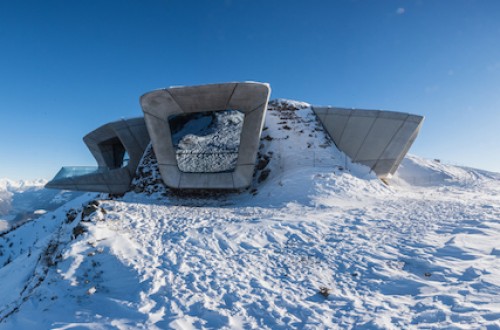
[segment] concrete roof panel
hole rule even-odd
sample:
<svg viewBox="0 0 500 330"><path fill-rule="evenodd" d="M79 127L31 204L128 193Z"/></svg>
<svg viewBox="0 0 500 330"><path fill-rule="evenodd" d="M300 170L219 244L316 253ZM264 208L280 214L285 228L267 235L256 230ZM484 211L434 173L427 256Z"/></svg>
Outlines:
<svg viewBox="0 0 500 330"><path fill-rule="evenodd" d="M184 112L171 95L166 89L162 89L160 90L156 90L142 95L140 99L140 103L144 113L155 117L159 119L167 122L170 115L180 114Z"/></svg>
<svg viewBox="0 0 500 330"><path fill-rule="evenodd" d="M252 111L259 107L264 105L268 101L267 99L270 93L270 89L269 85L265 84L257 83L238 83L235 88L228 103L226 109L239 110L244 113Z"/></svg>
<svg viewBox="0 0 500 330"><path fill-rule="evenodd" d="M356 109L352 109L351 116L356 117L378 117L380 111L378 110L372 110Z"/></svg>
<svg viewBox="0 0 500 330"><path fill-rule="evenodd" d="M350 116L341 115L329 114L323 119L323 124L336 145L339 143L346 126Z"/></svg>
<svg viewBox="0 0 500 330"><path fill-rule="evenodd" d="M380 111L379 116L379 118L382 118L391 119L404 121L409 115L408 113L399 112L389 111Z"/></svg>
<svg viewBox="0 0 500 330"><path fill-rule="evenodd" d="M401 120L397 120L378 117L374 123L369 133L366 137L366 141L357 152L356 159L359 161L367 159L378 159L382 154L389 143L403 123Z"/></svg>
<svg viewBox="0 0 500 330"><path fill-rule="evenodd" d="M369 131L376 118L377 117L354 116L350 116L345 128L338 145L339 148L355 161L356 161L355 157L360 147L362 146Z"/></svg>
<svg viewBox="0 0 500 330"><path fill-rule="evenodd" d="M416 137L419 128L424 117L400 112L387 111L320 107L312 107L339 149L347 154L354 161L371 167L379 177L385 177L394 172Z"/></svg>
<svg viewBox="0 0 500 330"><path fill-rule="evenodd" d="M225 110L236 87L237 83L229 83L225 84L213 84L197 86L181 87L176 87L167 89L168 92L179 106L184 113L189 113L207 111Z"/></svg>

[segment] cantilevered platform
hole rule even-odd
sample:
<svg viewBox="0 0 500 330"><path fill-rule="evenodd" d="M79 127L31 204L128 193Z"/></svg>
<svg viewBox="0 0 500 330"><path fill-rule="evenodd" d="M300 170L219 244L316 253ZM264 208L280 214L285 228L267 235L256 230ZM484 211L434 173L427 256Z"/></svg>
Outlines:
<svg viewBox="0 0 500 330"><path fill-rule="evenodd" d="M88 191L112 193L123 193L128 191L133 177L144 152L150 141L143 117L107 123L86 135L83 139L99 165L95 167L63 167L54 178L45 186L49 188L83 191Z"/></svg>

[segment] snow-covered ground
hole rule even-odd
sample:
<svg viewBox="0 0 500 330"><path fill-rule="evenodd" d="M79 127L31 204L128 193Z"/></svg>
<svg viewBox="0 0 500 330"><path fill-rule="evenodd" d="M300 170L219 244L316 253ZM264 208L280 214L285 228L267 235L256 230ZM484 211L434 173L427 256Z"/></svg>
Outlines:
<svg viewBox="0 0 500 330"><path fill-rule="evenodd" d="M413 156L406 158L388 187L364 167L352 163L329 141L307 104L299 103L292 112L283 100L268 111L254 184L247 192L178 195L162 187L151 151L145 156L132 192L118 199L109 199L105 195L87 194L0 237L0 329L65 329L80 328L103 329L296 329L410 329L414 328L481 329L499 329L500 322L500 174L447 165Z"/></svg>

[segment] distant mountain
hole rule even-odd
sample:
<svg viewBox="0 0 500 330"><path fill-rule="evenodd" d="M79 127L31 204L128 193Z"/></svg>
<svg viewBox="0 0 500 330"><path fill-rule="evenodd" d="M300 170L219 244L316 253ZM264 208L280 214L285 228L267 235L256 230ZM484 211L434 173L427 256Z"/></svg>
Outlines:
<svg viewBox="0 0 500 330"><path fill-rule="evenodd" d="M44 186L47 182L48 181L44 179L26 180L13 180L6 178L0 178L0 191L4 190L5 191L12 191L21 192L27 189L32 189L30 188L36 187L43 188Z"/></svg>
<svg viewBox="0 0 500 330"><path fill-rule="evenodd" d="M15 225L18 225L24 222L38 218L43 213L54 210L58 207L81 195L81 192L73 192L49 189L43 188L47 181L43 179L35 180L21 180L17 181L4 178L0 180L0 232L5 230Z"/></svg>

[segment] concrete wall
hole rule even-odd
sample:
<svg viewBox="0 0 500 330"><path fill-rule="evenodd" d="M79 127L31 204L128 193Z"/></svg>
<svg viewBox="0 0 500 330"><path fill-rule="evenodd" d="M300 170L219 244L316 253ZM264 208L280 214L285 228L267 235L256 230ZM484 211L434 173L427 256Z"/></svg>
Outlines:
<svg viewBox="0 0 500 330"><path fill-rule="evenodd" d="M350 109L329 107L313 107L314 111L339 149L344 152L355 162L363 164L369 167L381 178L388 178L395 172L414 141L422 124L424 118L421 116L398 112L371 110Z"/></svg>
<svg viewBox="0 0 500 330"><path fill-rule="evenodd" d="M141 97L140 102L144 113L146 124L158 162L163 181L168 187L186 189L240 189L250 185L254 169L259 144L270 92L270 88L268 84L252 82L230 83L183 87L175 87L153 91L145 94ZM172 115L210 111L225 110L229 109L241 111L245 116L240 141L237 164L233 172L209 173L188 173L180 171L177 162L175 149L172 142L170 127L168 120Z"/></svg>
<svg viewBox="0 0 500 330"><path fill-rule="evenodd" d="M99 168L98 172L72 177L66 177L59 179L55 178L46 185L47 188L114 193L123 193L129 190L130 184L139 163L146 148L150 141L149 135L143 118L132 118L134 119L122 120L106 124L87 134L83 139L96 160ZM115 159L115 153L113 152L112 143L119 143L128 152L130 159L128 165L121 167L115 167L119 160Z"/></svg>

